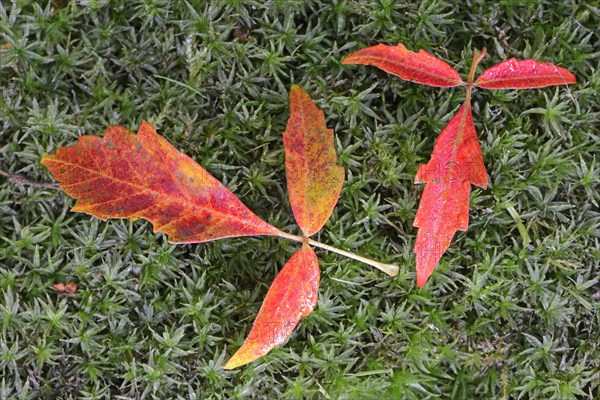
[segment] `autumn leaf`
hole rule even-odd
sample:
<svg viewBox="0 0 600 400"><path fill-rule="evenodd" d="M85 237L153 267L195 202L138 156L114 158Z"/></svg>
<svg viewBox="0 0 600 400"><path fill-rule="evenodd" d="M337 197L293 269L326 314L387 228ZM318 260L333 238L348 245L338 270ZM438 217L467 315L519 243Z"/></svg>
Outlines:
<svg viewBox="0 0 600 400"><path fill-rule="evenodd" d="M189 157L179 152L154 130L151 125L143 121L137 135L120 126L108 127L103 138L92 136L82 136L75 145L59 148L55 155L44 155L42 162L60 183L60 188L78 201L71 211L85 212L102 219L114 218L147 219L153 224L155 232L165 232L172 242L200 242L228 237L255 235L272 235L302 243L302 247L289 261L274 281L247 340L225 367L233 368L257 359L287 339L302 316L308 315L315 308L319 281L319 269L316 255L309 245L320 247L373 266L392 276L397 275L399 266L380 262L307 238L322 228L337 203L344 177L344 170L337 165L332 131L326 128L324 115L300 87L294 86L290 94L291 114L284 137L286 158L286 169L294 215L306 236L298 236L283 232L261 220L237 199L229 190ZM57 291L69 291L69 285L55 284Z"/></svg>
<svg viewBox="0 0 600 400"><path fill-rule="evenodd" d="M333 131L326 127L324 114L313 102L305 91L299 85L293 85L290 94L290 116L283 136L287 182L290 202L295 219L306 237L318 232L326 222L337 202L344 179L344 169L336 164L337 159L334 146ZM287 263L273 282L269 290L248 337L242 346L225 365L225 369L232 369L260 358L276 346L284 343L291 334L301 317L308 315L314 308L317 301L319 281L319 270L317 257L306 241L302 247Z"/></svg>
<svg viewBox="0 0 600 400"><path fill-rule="evenodd" d="M423 287L449 245L456 230L464 231L468 228L470 187L471 183L486 189L488 180L472 116L470 103L465 102L458 112L442 131L436 141L431 159L427 164L421 165L415 178L415 183L426 183L413 226L419 227L414 251L416 255L417 286Z"/></svg>
<svg viewBox="0 0 600 400"><path fill-rule="evenodd" d="M77 292L78 286L76 283L70 282L65 284L63 283L57 283L52 285L55 290L60 293L73 294Z"/></svg>
<svg viewBox="0 0 600 400"><path fill-rule="evenodd" d="M566 69L531 59L520 61L513 58L488 69L474 82L474 77L478 63L486 56L486 48L481 51L475 50L466 86L466 99L458 113L443 130L436 142L430 162L420 167L415 178L415 183L426 183L413 226L419 228L414 249L416 256L417 284L420 288L425 285L457 230L467 230L468 224L470 185L474 184L483 188L487 188L487 177L472 117L471 104L472 88L476 86L489 89L514 88L531 88L562 84L575 83L576 77ZM380 44L354 52L343 59L343 64L367 64L376 66L401 78L434 86L456 86L464 83L456 71L447 64L422 50L418 53L409 52L401 43L396 47Z"/></svg>
<svg viewBox="0 0 600 400"><path fill-rule="evenodd" d="M403 79L431 86L442 87L452 87L464 84L457 71L445 62L421 49L418 53L407 50L403 44L392 46L380 44L374 46L362 49L347 56L342 60L342 64L363 64L375 66L389 73L397 76Z"/></svg>
<svg viewBox="0 0 600 400"><path fill-rule="evenodd" d="M112 126L107 129L103 138L95 136L82 136L75 145L61 148L53 155L44 155L42 162L60 183L60 188L78 201L71 211L88 213L104 220L110 218L147 219L152 223L155 232L165 232L173 243L201 242L229 237L256 235L278 235L283 232L263 221L253 213L222 184L188 156L178 151L154 130L151 125L143 120L137 135L119 126Z"/></svg>
<svg viewBox="0 0 600 400"><path fill-rule="evenodd" d="M556 85L576 83L576 77L570 72L564 68L556 66L547 62L539 62L533 59L522 60L518 60L511 58L484 71L473 84L476 86L488 89L511 89L538 88Z"/></svg>
<svg viewBox="0 0 600 400"><path fill-rule="evenodd" d="M296 222L306 236L312 235L320 230L329 218L338 200L344 180L344 169L338 166L333 137L333 130L327 129L323 111L317 108L306 92L299 85L293 85L290 94L290 116L283 136L287 182L290 202Z"/></svg>
<svg viewBox="0 0 600 400"><path fill-rule="evenodd" d="M291 334L301 318L311 313L317 303L320 274L317 257L312 249L305 243L290 259L275 278L265 298L251 330L243 345L231 358L223 368L232 369L253 361L263 356L275 347L284 343Z"/></svg>

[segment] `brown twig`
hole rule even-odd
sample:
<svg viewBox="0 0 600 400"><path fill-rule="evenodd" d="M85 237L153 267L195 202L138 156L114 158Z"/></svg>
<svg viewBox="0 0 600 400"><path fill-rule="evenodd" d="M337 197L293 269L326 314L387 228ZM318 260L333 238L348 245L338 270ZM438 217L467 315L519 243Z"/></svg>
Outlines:
<svg viewBox="0 0 600 400"><path fill-rule="evenodd" d="M46 183L33 181L26 178L20 175L16 174L11 174L5 171L0 170L0 175L7 177L10 182L20 185L29 186L39 188L59 189L57 183Z"/></svg>

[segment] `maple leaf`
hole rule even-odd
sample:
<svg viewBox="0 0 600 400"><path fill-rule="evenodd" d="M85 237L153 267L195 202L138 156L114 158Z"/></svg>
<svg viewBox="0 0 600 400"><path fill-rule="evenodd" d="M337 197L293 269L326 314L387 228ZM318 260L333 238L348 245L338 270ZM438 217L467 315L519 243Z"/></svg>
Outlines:
<svg viewBox="0 0 600 400"><path fill-rule="evenodd" d="M323 111L319 110L305 91L297 85L293 85L290 94L290 117L283 137L285 156L286 175L290 202L296 222L306 236L312 235L320 230L329 218L338 200L344 180L344 169L338 165L333 140L333 130L327 129Z"/></svg>
<svg viewBox="0 0 600 400"><path fill-rule="evenodd" d="M251 330L244 343L225 365L225 369L232 369L253 361L263 356L276 346L284 343L291 334L301 318L311 313L317 303L320 274L317 256L308 245L304 244L290 259L275 278L265 298Z"/></svg>
<svg viewBox="0 0 600 400"><path fill-rule="evenodd" d="M112 126L107 129L103 138L95 136L81 136L76 145L60 148L55 155L44 155L42 162L60 183L59 187L78 201L71 211L88 213L104 220L110 218L147 219L153 224L154 232L165 232L172 243L186 243L201 242L229 237L256 235L278 235L282 232L262 220L253 213L222 184L188 156L178 151L154 130L151 125L143 120L137 135L119 126Z"/></svg>
<svg viewBox="0 0 600 400"><path fill-rule="evenodd" d="M420 166L415 179L415 183L426 183L413 226L419 227L414 249L416 256L417 286L423 287L434 270L457 230L466 231L468 224L470 185L475 184L485 189L487 185L487 176L472 117L471 104L471 91L474 86L487 89L536 88L577 82L575 76L564 68L530 59L520 61L512 58L486 70L474 81L476 67L486 54L485 47L481 53L476 50L466 86L466 98L462 107L440 134L435 144L431 160L425 165ZM401 78L432 86L456 86L462 83L459 74L447 64L422 50L417 53L407 51L404 45L390 46L380 44L351 53L342 60L343 64L366 64L373 65Z"/></svg>

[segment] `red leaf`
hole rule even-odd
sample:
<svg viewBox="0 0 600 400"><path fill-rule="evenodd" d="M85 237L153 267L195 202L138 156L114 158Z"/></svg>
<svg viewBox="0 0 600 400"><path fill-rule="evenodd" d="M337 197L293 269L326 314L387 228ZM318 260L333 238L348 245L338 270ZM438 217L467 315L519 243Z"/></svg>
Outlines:
<svg viewBox="0 0 600 400"><path fill-rule="evenodd" d="M375 46L362 49L347 56L342 61L343 64L363 64L375 66L389 73L397 76L403 79L431 86L442 87L451 87L463 84L463 81L457 71L445 62L421 49L418 53L407 50L403 43L396 46L391 46L380 44Z"/></svg>
<svg viewBox="0 0 600 400"><path fill-rule="evenodd" d="M79 286L75 283L71 282L65 284L61 283L57 283L52 285L55 290L60 293L75 294Z"/></svg>
<svg viewBox="0 0 600 400"><path fill-rule="evenodd" d="M329 218L338 200L344 180L344 169L338 166L333 137L333 130L327 129L323 111L317 108L306 92L297 85L293 85L290 94L290 116L283 137L285 153L286 172L289 197L295 219L305 235L309 236L319 231Z"/></svg>
<svg viewBox="0 0 600 400"><path fill-rule="evenodd" d="M466 231L468 224L470 184L474 184L483 188L487 187L487 176L472 117L470 104L466 102L443 130L436 141L432 157L428 164L420 166L415 179L417 183L423 182L427 184L424 190L413 226L419 228L415 245L417 276L417 286L423 287L449 245L456 230Z"/></svg>
<svg viewBox="0 0 600 400"><path fill-rule="evenodd" d="M318 290L320 275L317 257L314 252L308 245L304 244L290 259L279 273L273 282L265 298L251 330L245 342L225 365L224 369L232 369L253 361L265 355L276 346L284 343L291 334L302 317L309 315L317 304Z"/></svg>
<svg viewBox="0 0 600 400"><path fill-rule="evenodd" d="M478 78L474 84L479 87L489 89L512 89L537 88L556 85L576 83L576 77L570 72L564 68L556 66L547 62L539 62L533 59L522 60L518 60L511 58L484 71Z"/></svg>
<svg viewBox="0 0 600 400"><path fill-rule="evenodd" d="M93 136L81 136L76 145L60 148L55 155L45 155L41 161L61 183L60 187L69 195L78 200L72 211L84 212L105 220L109 218L147 219L153 224L155 232L165 232L171 241L183 243L200 242L229 237L256 235L278 235L282 232L257 217L223 185L192 159L177 150L155 131L151 125L143 120L137 135L119 126L112 126L107 129L104 138Z"/></svg>

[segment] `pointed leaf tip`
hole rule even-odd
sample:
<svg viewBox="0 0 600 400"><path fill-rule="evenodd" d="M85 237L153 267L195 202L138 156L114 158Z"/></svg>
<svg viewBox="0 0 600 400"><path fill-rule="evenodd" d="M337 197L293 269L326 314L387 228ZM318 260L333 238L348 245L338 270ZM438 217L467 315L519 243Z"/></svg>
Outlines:
<svg viewBox="0 0 600 400"><path fill-rule="evenodd" d="M419 168L415 181L426 183L413 225L419 228L414 249L416 256L417 286L423 287L433 272L443 254L449 246L457 229L464 231L468 228L470 184L486 187L488 180L472 117L470 104L465 103L442 131L436 141L433 154L430 161Z"/></svg>
<svg viewBox="0 0 600 400"><path fill-rule="evenodd" d="M417 287L422 288L426 285L427 282L429 277L431 276L432 272L428 274L424 272L417 272L417 276L416 283Z"/></svg>
<svg viewBox="0 0 600 400"><path fill-rule="evenodd" d="M245 342L224 366L225 369L233 369L253 361L265 355L275 347L284 343L292 333L301 318L310 314L317 304L318 291L320 276L318 262L315 252L305 243L290 259L275 278L265 298L251 330Z"/></svg>
<svg viewBox="0 0 600 400"><path fill-rule="evenodd" d="M397 76L403 79L426 85L438 87L452 87L460 85L464 83L457 71L445 62L421 49L418 53L407 50L403 44L392 46L381 44L373 46L359 50L347 56L342 60L342 64L360 64L371 65L380 68L386 72Z"/></svg>
<svg viewBox="0 0 600 400"><path fill-rule="evenodd" d="M343 167L337 165L337 157L334 145L333 131L327 128L323 111L317 107L306 92L299 85L293 85L290 94L290 117L283 135L286 175L290 203L296 221L305 235L309 236L319 231L329 218L339 198L345 175Z"/></svg>
<svg viewBox="0 0 600 400"><path fill-rule="evenodd" d="M200 242L228 237L255 235L278 235L280 231L257 217L223 185L192 159L178 151L147 122L143 120L137 135L120 126L108 126L103 138L96 136L82 136L75 145L59 148L54 156L44 156L42 162L60 183L60 188L78 201L71 211L88 213L104 220L110 218L147 219L153 224L155 232L165 232L171 242Z"/></svg>
<svg viewBox="0 0 600 400"><path fill-rule="evenodd" d="M474 83L476 86L487 89L515 89L538 88L557 85L576 83L576 76L566 69L547 62L540 62L533 59L519 60L512 58L487 69L483 72Z"/></svg>

